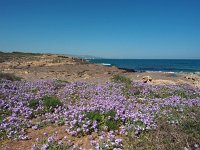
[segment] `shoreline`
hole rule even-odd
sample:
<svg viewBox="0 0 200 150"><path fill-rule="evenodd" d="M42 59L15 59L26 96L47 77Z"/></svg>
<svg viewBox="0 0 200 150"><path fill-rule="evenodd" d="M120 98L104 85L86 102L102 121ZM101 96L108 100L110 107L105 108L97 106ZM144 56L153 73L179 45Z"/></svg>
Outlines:
<svg viewBox="0 0 200 150"><path fill-rule="evenodd" d="M188 74L189 73L200 74L200 59L89 59L90 62L99 64L107 66L116 66L116 67L129 70L129 69L136 72L165 72L184 73Z"/></svg>
<svg viewBox="0 0 200 150"><path fill-rule="evenodd" d="M180 84L184 83L196 86L200 86L200 73L188 73L182 72L184 73L160 72L143 72L125 68L113 66L107 66L100 64L92 62L86 60L88 59L78 58L72 57L64 55L46 54L36 54L16 52L14 53L0 53L0 72L13 74L25 80L60 80L72 82L81 81L93 83L103 83L107 82L111 80L114 74L121 74L129 78L133 81L139 81L143 82L143 78L146 76L152 77L152 84Z"/></svg>
<svg viewBox="0 0 200 150"><path fill-rule="evenodd" d="M128 71L126 72L130 72L134 73L132 72L143 73L163 73L176 74L181 75L179 74L184 75L196 75L200 76L200 71L191 72L185 71L155 71L143 70L139 70L131 69L123 67L119 67L115 65L109 64L100 63L90 62L89 60L89 63L101 65L108 67L112 67L112 66L116 67L121 70Z"/></svg>

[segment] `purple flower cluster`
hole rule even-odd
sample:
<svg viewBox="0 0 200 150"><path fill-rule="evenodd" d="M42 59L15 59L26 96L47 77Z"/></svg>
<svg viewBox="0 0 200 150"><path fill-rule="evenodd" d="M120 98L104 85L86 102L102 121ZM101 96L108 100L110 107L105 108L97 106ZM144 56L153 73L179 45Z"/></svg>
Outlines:
<svg viewBox="0 0 200 150"><path fill-rule="evenodd" d="M118 150L122 150L123 146L122 139L116 138L115 133L112 131L111 131L107 133L107 136L105 132L103 132L102 131L101 136L100 135L98 141L96 140L91 140L90 142L91 146L95 148L96 150L109 149Z"/></svg>
<svg viewBox="0 0 200 150"><path fill-rule="evenodd" d="M26 82L27 81L13 82L9 81L5 80L6 81L1 81L0 86L0 108L2 120L0 123L0 131L5 133L7 134L7 138L24 139L28 139L28 138L25 134L25 130L23 130L32 126L31 119L34 112L38 112L42 108L41 104L37 109L33 109L28 106L30 100L35 99L41 99L43 96L48 95L55 95L55 88L52 82L46 81Z"/></svg>
<svg viewBox="0 0 200 150"><path fill-rule="evenodd" d="M156 117L163 115L170 116L171 111L174 110L181 112L187 107L200 107L200 89L186 85L177 86L175 85L166 85L162 86L150 85L136 82L125 92L125 85L117 83L94 84L90 84L78 82L74 83L59 83L56 81L17 81L13 82L5 80L0 82L0 132L5 134L7 138L21 139L25 140L30 138L26 134L26 128L32 128L36 130L44 124L54 123L67 125L66 132L74 136L80 136L93 133L94 132L109 131L107 141L103 141L103 145L116 148L120 149L122 142L114 138L115 133L127 135L127 131L133 130L136 135L145 130L156 129ZM64 105L60 106L49 112L45 111L42 99L45 96L53 96L58 98ZM119 126L116 127L116 131L112 131L108 125L109 120L115 122L119 122ZM33 109L29 104L31 100L38 100L38 105ZM97 112L98 116L93 116L93 120L86 115L90 112ZM114 116L105 115L110 111L114 112ZM101 141L102 137L100 137L99 141ZM52 141L51 137L48 141ZM44 145L44 149L48 146Z"/></svg>
<svg viewBox="0 0 200 150"><path fill-rule="evenodd" d="M76 147L76 145L72 145L74 144L69 140L68 140L66 136L63 138L58 140L57 136L58 132L54 132L53 134L49 136L45 133L44 132L45 138L41 139L36 139L36 144L32 145L31 150L40 150L55 149L61 149L59 150L69 149L69 147Z"/></svg>

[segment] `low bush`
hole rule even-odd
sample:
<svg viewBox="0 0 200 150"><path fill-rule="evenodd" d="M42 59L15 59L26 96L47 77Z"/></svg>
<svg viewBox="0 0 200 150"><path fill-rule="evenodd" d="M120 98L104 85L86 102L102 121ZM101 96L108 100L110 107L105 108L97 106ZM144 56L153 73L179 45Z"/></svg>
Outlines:
<svg viewBox="0 0 200 150"><path fill-rule="evenodd" d="M109 111L105 113L102 113L98 111L91 111L86 113L86 117L91 120L94 121L96 120L99 126L100 129L100 126L107 126L108 128L108 130L115 130L119 128L120 122L119 120L115 120L114 117L115 119L116 112L112 110Z"/></svg>
<svg viewBox="0 0 200 150"><path fill-rule="evenodd" d="M182 126L183 131L188 134L191 134L192 136L200 139L200 120L193 120L187 119L189 120L184 121L181 126Z"/></svg>
<svg viewBox="0 0 200 150"><path fill-rule="evenodd" d="M96 119L97 122L101 122L103 118L102 114L98 111L91 111L86 113L86 117L90 120L95 121Z"/></svg>
<svg viewBox="0 0 200 150"><path fill-rule="evenodd" d="M53 111L54 109L55 108L59 106L62 106L62 102L58 99L59 98L46 96L42 98L44 107L46 111Z"/></svg>
<svg viewBox="0 0 200 150"><path fill-rule="evenodd" d="M38 100L32 99L34 100L30 100L28 104L29 107L35 109L39 106L39 100Z"/></svg>
<svg viewBox="0 0 200 150"><path fill-rule="evenodd" d="M115 74L114 76L113 74L112 80L115 82L120 83L131 84L132 81L130 81L132 80L124 76L119 74Z"/></svg>

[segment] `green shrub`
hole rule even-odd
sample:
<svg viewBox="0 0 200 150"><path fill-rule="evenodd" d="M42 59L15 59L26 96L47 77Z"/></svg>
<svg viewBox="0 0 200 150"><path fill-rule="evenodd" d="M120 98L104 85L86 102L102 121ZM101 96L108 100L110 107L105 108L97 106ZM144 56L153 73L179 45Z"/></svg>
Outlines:
<svg viewBox="0 0 200 150"><path fill-rule="evenodd" d="M176 91L175 94L176 95L182 98L188 98L186 91L180 90L178 91Z"/></svg>
<svg viewBox="0 0 200 150"><path fill-rule="evenodd" d="M115 74L114 76L113 74L112 80L115 82L120 83L131 84L131 79L128 78L124 76L119 74Z"/></svg>
<svg viewBox="0 0 200 150"><path fill-rule="evenodd" d="M119 128L120 124L120 120L115 120L116 112L113 110L111 110L105 113L105 117L107 118L105 122L105 124L108 128L108 130L113 130L113 131ZM108 118L109 116L109 120Z"/></svg>
<svg viewBox="0 0 200 150"><path fill-rule="evenodd" d="M7 138L7 134L5 130L0 130L0 140L5 139Z"/></svg>
<svg viewBox="0 0 200 150"><path fill-rule="evenodd" d="M116 113L114 110L109 110L111 111L106 112L105 116L108 117L109 116L113 118L115 117Z"/></svg>
<svg viewBox="0 0 200 150"><path fill-rule="evenodd" d="M113 130L113 131L118 129L119 127L119 123L113 119L109 119L111 120L106 120L106 125L108 128L108 130Z"/></svg>
<svg viewBox="0 0 200 150"><path fill-rule="evenodd" d="M58 99L56 97L52 97L46 96L42 98L44 107L46 111L53 111L54 109L55 108L59 106L62 106L62 102Z"/></svg>
<svg viewBox="0 0 200 150"><path fill-rule="evenodd" d="M86 117L91 120L94 121L95 119L98 123L99 127L102 126L107 126L108 128L108 130L115 130L119 128L120 122L118 119L117 121L113 118L115 118L116 112L113 110L111 110L105 113L102 113L98 111L91 111L86 113Z"/></svg>
<svg viewBox="0 0 200 150"><path fill-rule="evenodd" d="M11 115L12 113L10 110L6 109L0 109L0 124L2 122L5 117L6 119L6 117Z"/></svg>
<svg viewBox="0 0 200 150"><path fill-rule="evenodd" d="M145 122L140 121L136 121L135 124L136 126L144 128L147 126L143 123Z"/></svg>
<svg viewBox="0 0 200 150"><path fill-rule="evenodd" d="M59 120L58 125L61 125L59 126L65 125L65 119L63 118Z"/></svg>
<svg viewBox="0 0 200 150"><path fill-rule="evenodd" d="M166 92L160 91L157 92L159 93L153 92L149 92L151 93L147 96L150 98L163 98L161 99L167 98L172 96L172 94L167 92L166 90Z"/></svg>
<svg viewBox="0 0 200 150"><path fill-rule="evenodd" d="M101 122L103 118L103 115L98 111L91 111L86 113L86 117L91 120L94 121L96 120L97 122Z"/></svg>
<svg viewBox="0 0 200 150"><path fill-rule="evenodd" d="M32 99L34 100L30 100L28 104L29 107L35 109L39 106L39 100L38 100Z"/></svg>
<svg viewBox="0 0 200 150"><path fill-rule="evenodd" d="M187 119L189 120L184 121L181 126L182 126L183 131L188 134L191 134L193 137L200 138L200 121L198 120L191 120Z"/></svg>
<svg viewBox="0 0 200 150"><path fill-rule="evenodd" d="M2 122L4 118L1 116L0 117L0 124Z"/></svg>
<svg viewBox="0 0 200 150"><path fill-rule="evenodd" d="M131 79L128 78L122 75L118 74L115 75L113 75L112 80L114 82L119 83L123 83L124 85L123 89L122 89L124 97L125 95L127 99L128 97L129 99L131 92L130 94L130 90L132 86L131 82L132 83Z"/></svg>
<svg viewBox="0 0 200 150"><path fill-rule="evenodd" d="M190 96L191 99L197 98L200 98L200 94L193 94L191 95Z"/></svg>
<svg viewBox="0 0 200 150"><path fill-rule="evenodd" d="M57 79L56 82L59 83L71 83L69 81Z"/></svg>
<svg viewBox="0 0 200 150"><path fill-rule="evenodd" d="M6 109L1 109L0 112L0 117L1 115L8 116L12 114L12 112L10 110Z"/></svg>
<svg viewBox="0 0 200 150"><path fill-rule="evenodd" d="M137 89L134 93L135 96L137 96L141 94L142 93L138 90Z"/></svg>

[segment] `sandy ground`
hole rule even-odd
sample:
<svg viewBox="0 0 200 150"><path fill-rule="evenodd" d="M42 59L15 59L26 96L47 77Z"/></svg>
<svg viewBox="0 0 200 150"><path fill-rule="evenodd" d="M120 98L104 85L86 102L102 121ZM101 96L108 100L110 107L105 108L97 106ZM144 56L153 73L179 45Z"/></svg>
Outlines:
<svg viewBox="0 0 200 150"><path fill-rule="evenodd" d="M161 72L130 72L125 70L119 69L116 67L111 67L95 64L91 64L84 60L76 58L68 57L61 55L42 55L24 54L0 53L0 72L7 73L11 73L24 79L25 80L36 80L40 79L51 80L59 80L71 82L78 81L84 81L94 83L102 83L106 82L110 80L114 74L122 74L128 77L134 81L143 81L143 78L146 76L150 77L153 80L149 83L156 84L182 84L187 83L196 86L200 86L200 76L192 73L190 74L165 73Z"/></svg>

